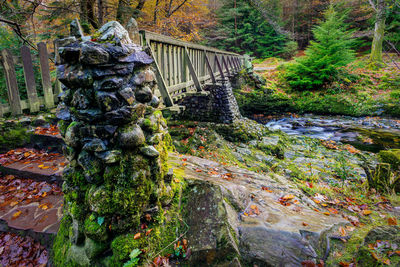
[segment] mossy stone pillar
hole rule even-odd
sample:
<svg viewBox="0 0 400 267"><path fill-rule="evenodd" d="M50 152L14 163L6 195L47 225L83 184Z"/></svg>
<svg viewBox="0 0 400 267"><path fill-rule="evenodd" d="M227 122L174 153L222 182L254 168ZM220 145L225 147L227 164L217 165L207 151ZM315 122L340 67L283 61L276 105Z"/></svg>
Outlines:
<svg viewBox="0 0 400 267"><path fill-rule="evenodd" d="M130 251L123 251L125 244L122 237L139 232L143 223L157 225L161 219L163 206L173 198L174 191L171 179L166 179L168 168L166 164L170 142L166 122L163 118L161 112L156 110L160 100L153 94L156 86L154 73L151 66L153 59L137 45L132 43L126 30L117 22L108 22L92 36L74 36L58 41L60 58L57 68L58 79L65 86L61 102L58 107L57 115L60 120L59 127L66 144L64 152L70 163L63 176L63 191L65 195L64 216L54 244L54 266L120 266L126 261ZM124 248L130 250L133 246Z"/></svg>

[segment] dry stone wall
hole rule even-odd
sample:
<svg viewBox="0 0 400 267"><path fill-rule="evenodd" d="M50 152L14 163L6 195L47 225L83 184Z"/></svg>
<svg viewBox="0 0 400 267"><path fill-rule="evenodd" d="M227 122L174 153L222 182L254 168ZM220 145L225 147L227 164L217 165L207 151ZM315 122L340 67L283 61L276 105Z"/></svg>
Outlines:
<svg viewBox="0 0 400 267"><path fill-rule="evenodd" d="M72 36L58 41L59 59L57 68L58 78L65 86L62 101L57 108L57 116L60 120L59 125L65 143L64 152L70 163L63 176L64 181L63 188L65 196L64 217L54 245L54 266L118 266L128 259L131 249L140 247L140 239L136 244L132 244L133 238L129 238L130 246L126 247L125 235L138 232L142 223L157 225L162 219L162 209L172 198L174 193L170 186L171 180L166 163L170 141L166 123L160 111L155 111L159 104L158 98L153 94L156 86L155 76L151 66L153 59L138 46L132 43L126 30L117 22L109 22L91 37L83 36L78 22L74 21L71 30Z"/></svg>
<svg viewBox="0 0 400 267"><path fill-rule="evenodd" d="M231 123L236 120L241 118L241 116L237 102L233 93L231 82L227 79L221 79L215 84L206 84L204 87L204 91L209 93L207 94L189 95L179 101L179 105L185 106L185 110L179 115L180 118L185 119L199 121L205 121L223 123Z"/></svg>

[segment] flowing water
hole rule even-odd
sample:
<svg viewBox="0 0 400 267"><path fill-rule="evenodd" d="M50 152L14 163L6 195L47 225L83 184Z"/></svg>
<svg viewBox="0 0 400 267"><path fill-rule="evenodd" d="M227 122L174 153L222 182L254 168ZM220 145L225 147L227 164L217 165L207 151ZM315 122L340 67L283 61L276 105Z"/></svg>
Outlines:
<svg viewBox="0 0 400 267"><path fill-rule="evenodd" d="M332 140L337 142L348 143L359 149L373 152L377 152L384 149L395 148L400 148L400 120L371 117L358 118L341 116L325 116L305 115L300 117L296 116L288 116L272 119L266 122L266 126L272 130L280 130L290 135L306 136L326 140Z"/></svg>

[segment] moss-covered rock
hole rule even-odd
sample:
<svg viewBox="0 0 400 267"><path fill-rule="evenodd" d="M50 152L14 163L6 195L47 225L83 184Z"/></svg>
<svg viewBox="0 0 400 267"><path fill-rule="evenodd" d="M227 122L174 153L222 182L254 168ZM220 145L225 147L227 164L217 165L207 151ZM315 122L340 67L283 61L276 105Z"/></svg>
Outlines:
<svg viewBox="0 0 400 267"><path fill-rule="evenodd" d="M393 149L389 150L384 150L379 152L378 155L378 156L381 161L382 162L390 164L393 171L398 171L400 166L400 149Z"/></svg>

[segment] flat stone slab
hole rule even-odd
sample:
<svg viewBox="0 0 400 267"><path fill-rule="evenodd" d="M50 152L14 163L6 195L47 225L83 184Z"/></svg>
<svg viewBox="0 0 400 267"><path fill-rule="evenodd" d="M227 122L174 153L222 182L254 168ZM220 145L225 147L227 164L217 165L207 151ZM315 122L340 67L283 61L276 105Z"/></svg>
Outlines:
<svg viewBox="0 0 400 267"><path fill-rule="evenodd" d="M184 171L184 177L189 180L201 180L221 190L224 200L224 206L228 213L229 223L236 233L239 250L242 256L251 263L266 264L270 266L300 266L303 261L316 259L326 241L326 236L340 226L350 223L338 215L332 214L305 195L294 185L284 177L272 173L260 174L244 169L223 165L219 163L201 158L184 155L170 154L170 161L174 166L180 166ZM199 212L199 224L205 224L213 218L202 217ZM194 210L190 212L198 212Z"/></svg>
<svg viewBox="0 0 400 267"><path fill-rule="evenodd" d="M22 230L31 230L37 232L53 234L57 232L62 215L63 198L63 194L60 187L55 184L50 184L46 182L40 182L30 179L17 178L11 175L0 177L0 220L5 221L10 228Z"/></svg>
<svg viewBox="0 0 400 267"><path fill-rule="evenodd" d="M61 184L61 176L64 168L68 163L64 156L58 153L46 153L48 152L29 148L19 148L0 155L0 171L4 174L9 174L21 177L28 177L36 180L54 182Z"/></svg>
<svg viewBox="0 0 400 267"><path fill-rule="evenodd" d="M63 196L61 195L56 196L51 195L37 202L26 203L23 202L12 207L8 206L0 208L0 220L7 222L8 227L20 230L31 230L35 232L55 234L57 233L62 216Z"/></svg>

